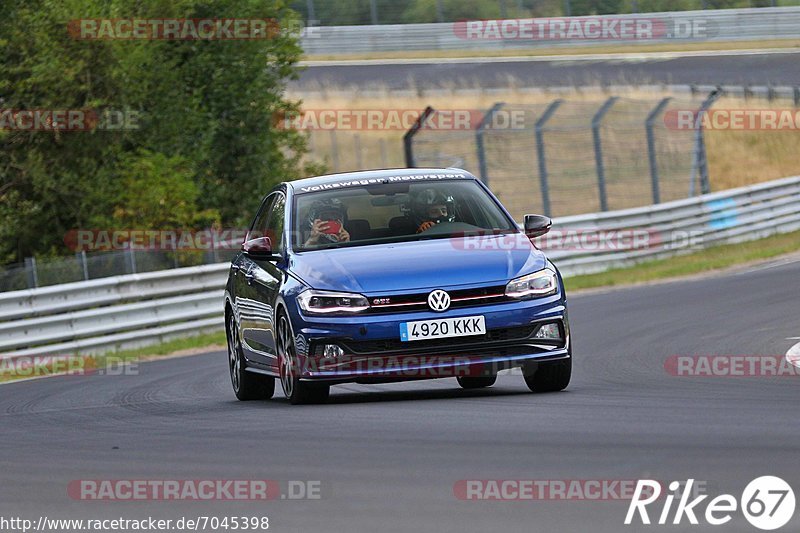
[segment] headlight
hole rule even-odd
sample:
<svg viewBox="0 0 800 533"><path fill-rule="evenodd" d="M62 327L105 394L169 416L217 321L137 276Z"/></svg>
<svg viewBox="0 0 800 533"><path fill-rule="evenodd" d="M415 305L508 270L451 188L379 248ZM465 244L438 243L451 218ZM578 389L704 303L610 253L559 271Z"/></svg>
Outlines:
<svg viewBox="0 0 800 533"><path fill-rule="evenodd" d="M310 314L357 313L365 310L369 308L368 300L362 294L341 292L323 291L309 289L302 293L298 297L298 303L303 311Z"/></svg>
<svg viewBox="0 0 800 533"><path fill-rule="evenodd" d="M512 280L507 284L505 292L506 296L519 299L540 297L555 294L558 290L557 276L551 269L546 269Z"/></svg>

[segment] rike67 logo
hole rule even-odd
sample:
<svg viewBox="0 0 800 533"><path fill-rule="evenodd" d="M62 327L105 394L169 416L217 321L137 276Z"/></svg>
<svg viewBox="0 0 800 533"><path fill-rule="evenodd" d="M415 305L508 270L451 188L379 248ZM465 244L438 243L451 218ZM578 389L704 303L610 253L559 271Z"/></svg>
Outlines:
<svg viewBox="0 0 800 533"><path fill-rule="evenodd" d="M761 530L775 530L785 525L792 519L796 504L794 492L788 483L780 478L772 476L764 476L751 481L744 490L739 501L731 494L722 494L705 503L705 510L701 511L702 505L709 495L701 495L691 500L694 479L689 479L685 484L685 490L680 490L684 484L677 481L671 482L668 487L670 492L663 499L663 506L658 514L651 517L660 525L679 525L685 523L684 518L690 525L698 525L701 517L708 525L719 526L731 522L739 509L750 524ZM625 519L626 526L636 523L647 525L652 523L649 511L656 511L657 504L648 510L649 506L662 498L662 485L656 480L639 480ZM673 511L673 505L677 498L678 502Z"/></svg>

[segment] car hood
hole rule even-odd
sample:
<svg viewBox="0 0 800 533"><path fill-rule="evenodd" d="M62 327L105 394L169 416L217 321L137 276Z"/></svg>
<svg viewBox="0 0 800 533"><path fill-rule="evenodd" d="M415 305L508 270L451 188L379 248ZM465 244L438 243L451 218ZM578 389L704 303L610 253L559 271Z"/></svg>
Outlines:
<svg viewBox="0 0 800 533"><path fill-rule="evenodd" d="M482 237L477 243L469 238L453 238L313 251L293 254L288 269L313 288L364 293L377 293L479 284L505 283L511 279L545 268L547 262L543 253L538 250L522 235Z"/></svg>

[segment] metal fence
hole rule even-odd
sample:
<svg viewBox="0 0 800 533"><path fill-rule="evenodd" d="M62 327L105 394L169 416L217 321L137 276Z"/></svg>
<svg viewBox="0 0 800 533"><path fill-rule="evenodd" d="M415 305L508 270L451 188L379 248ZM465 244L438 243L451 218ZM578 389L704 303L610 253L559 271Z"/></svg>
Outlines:
<svg viewBox="0 0 800 533"><path fill-rule="evenodd" d="M432 109L420 119L421 126L405 136L405 147L408 166L427 167L463 167L475 170L517 218L532 210L552 216L563 216L589 212L614 210L659 203L710 192L702 129L677 129L666 119L679 111L697 114L711 104L720 93L714 92L704 97L640 100L613 96L602 102L572 101L558 98L549 103L522 106L498 103L485 112L483 121L470 131L448 131L424 126L435 119L437 111Z"/></svg>
<svg viewBox="0 0 800 533"><path fill-rule="evenodd" d="M124 274L134 274L209 264L214 264L231 259L235 251L230 249L213 249L206 251L171 251L129 248L122 250L90 252L80 252L71 256L47 258L29 257L22 263L8 265L0 269L0 292L20 290L109 277Z"/></svg>
<svg viewBox="0 0 800 533"><path fill-rule="evenodd" d="M0 294L0 359L36 355L101 353L163 341L174 337L219 330L224 326L222 293L229 264L220 264L191 268L124 276ZM667 257L719 244L745 241L800 229L800 176L647 207L554 219L553 232L575 231L582 235L598 232L645 232L649 238L643 244L632 239L627 246L601 248L580 246L560 251L549 250L548 254L565 276L601 271L660 257ZM691 235L691 246L686 246L685 235Z"/></svg>
<svg viewBox="0 0 800 533"><path fill-rule="evenodd" d="M343 172L370 168L395 168L407 166L462 167L482 177L516 217L535 209L558 216L629 208L694 196L709 191L709 177L705 159L705 143L700 130L675 129L674 118L677 111L699 112L703 104L734 108L744 105L800 107L800 87L758 86L723 86L719 103L709 97L719 89L711 86L638 86L637 98L611 96L617 91L630 94L630 87L605 87L596 91L609 95L598 101L592 91L582 98L573 86L534 93L537 105L499 104L488 109L474 110L470 128L422 128L405 147L400 130L309 129L309 160L325 164L330 172ZM405 90L373 91L364 89L356 94L332 90L299 94L313 101L356 102L362 96L367 100L418 101L418 96ZM497 91L466 89L421 90L422 96L457 102L486 99ZM484 128L479 131L479 117L488 117ZM427 122L437 123L436 109ZM438 110L453 114L464 109Z"/></svg>
<svg viewBox="0 0 800 533"><path fill-rule="evenodd" d="M582 0L480 0L469 2L454 0L431 0L427 2L410 0L368 0L343 2L339 0L294 0L288 4L310 23L323 26L342 25L383 25L417 23L452 22L472 17L477 18L556 17L591 15L598 13L643 13L670 10L677 8L688 10L706 10L720 8L760 8L798 5L798 0L684 0L667 2L663 0L605 0L599 7L597 2Z"/></svg>
<svg viewBox="0 0 800 533"><path fill-rule="evenodd" d="M800 20L800 7L775 7L777 8L732 9L701 11L686 11L652 14L629 14L623 16L645 24L649 22L661 30L636 38L611 33L600 38L570 37L566 34L556 33L523 38L517 35L505 38L487 35L483 37L466 34L465 20L507 18L499 14L481 15L470 11L457 18L461 22L371 24L367 21L359 23L339 22L332 26L322 26L307 30L300 41L306 55L365 54L383 52L467 50L512 50L578 46L639 45L771 40L778 39L796 39ZM592 17L592 22L619 19L619 14ZM532 15L509 15L513 18ZM556 14L534 16L562 16ZM484 28L492 27L484 21ZM799 0L791 5L798 6Z"/></svg>
<svg viewBox="0 0 800 533"><path fill-rule="evenodd" d="M28 356L55 354L93 354L138 347L192 334L218 330L223 326L222 297L229 264L218 264L114 277L0 294L0 359L9 355Z"/></svg>
<svg viewBox="0 0 800 533"><path fill-rule="evenodd" d="M562 235L569 236L571 231L584 235L639 233L642 237L643 245L629 244L620 248L596 246L596 239L588 246L548 251L549 256L565 276L602 272L610 269L631 266L645 261L688 253L721 244L751 241L772 235L800 230L800 211L797 207L800 196L800 177L787 178L653 206L603 213L587 214L556 219L553 226Z"/></svg>

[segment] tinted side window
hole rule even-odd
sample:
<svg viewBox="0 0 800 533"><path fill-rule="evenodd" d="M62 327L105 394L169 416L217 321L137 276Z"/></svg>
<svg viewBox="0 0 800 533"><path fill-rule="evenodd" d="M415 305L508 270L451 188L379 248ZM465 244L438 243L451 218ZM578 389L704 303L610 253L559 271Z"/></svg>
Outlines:
<svg viewBox="0 0 800 533"><path fill-rule="evenodd" d="M272 207L278 194L272 194L263 203L261 208L258 213L248 235L248 239L259 238L257 237L268 236L266 232Z"/></svg>
<svg viewBox="0 0 800 533"><path fill-rule="evenodd" d="M285 205L285 197L281 194L277 194L268 211L267 223L265 235L270 237L272 241L272 249L276 251L282 250L284 245L284 227Z"/></svg>

